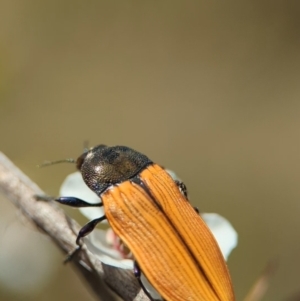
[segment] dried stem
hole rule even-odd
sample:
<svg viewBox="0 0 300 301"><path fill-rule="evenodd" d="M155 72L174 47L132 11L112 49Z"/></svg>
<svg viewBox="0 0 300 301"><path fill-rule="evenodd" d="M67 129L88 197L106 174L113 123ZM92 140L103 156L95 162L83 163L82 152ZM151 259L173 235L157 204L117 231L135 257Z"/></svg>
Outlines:
<svg viewBox="0 0 300 301"><path fill-rule="evenodd" d="M44 195L43 191L13 164L4 154L0 152L0 191L10 200L15 204L28 219L53 240L58 247L66 254L75 249L76 232L78 234L79 227L77 223L69 217L53 202L48 202L36 201L33 196L37 194ZM119 300L118 295L125 301L150 301L141 289L132 272L127 270L118 269L114 267L102 264L97 258L83 247L83 250L78 255L70 264L74 265L77 271L86 281L95 294L98 300L113 301ZM108 285L117 295L110 290L107 286Z"/></svg>
<svg viewBox="0 0 300 301"><path fill-rule="evenodd" d="M274 274L277 269L278 265L278 260L274 260L269 262L256 281L250 290L247 295L243 300L244 301L260 301L265 295L270 285L270 282L271 278Z"/></svg>

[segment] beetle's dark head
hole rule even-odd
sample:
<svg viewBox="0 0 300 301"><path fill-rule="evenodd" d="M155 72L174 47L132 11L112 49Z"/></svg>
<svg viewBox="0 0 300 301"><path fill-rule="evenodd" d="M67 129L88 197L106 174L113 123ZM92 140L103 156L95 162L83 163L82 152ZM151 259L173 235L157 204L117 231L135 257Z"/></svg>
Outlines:
<svg viewBox="0 0 300 301"><path fill-rule="evenodd" d="M110 147L103 145L99 145L84 153L78 158L76 164L79 171L80 171L85 182L89 188L99 195L105 190L112 185L120 183L133 177L139 173L143 168L152 163L146 156L130 148L123 146L118 146Z"/></svg>

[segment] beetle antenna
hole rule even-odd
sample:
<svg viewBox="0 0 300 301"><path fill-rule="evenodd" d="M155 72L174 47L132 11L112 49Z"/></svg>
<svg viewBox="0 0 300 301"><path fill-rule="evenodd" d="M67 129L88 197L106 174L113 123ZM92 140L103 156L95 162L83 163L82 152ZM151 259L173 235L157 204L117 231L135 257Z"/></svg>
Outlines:
<svg viewBox="0 0 300 301"><path fill-rule="evenodd" d="M72 164L76 163L76 160L72 158L66 158L68 159L64 159L55 161L46 161L43 163L39 165L36 166L40 168L43 167L48 166L56 164L65 163L74 163Z"/></svg>
<svg viewBox="0 0 300 301"><path fill-rule="evenodd" d="M89 151L89 141L87 140L86 139L83 143L83 153L85 153Z"/></svg>

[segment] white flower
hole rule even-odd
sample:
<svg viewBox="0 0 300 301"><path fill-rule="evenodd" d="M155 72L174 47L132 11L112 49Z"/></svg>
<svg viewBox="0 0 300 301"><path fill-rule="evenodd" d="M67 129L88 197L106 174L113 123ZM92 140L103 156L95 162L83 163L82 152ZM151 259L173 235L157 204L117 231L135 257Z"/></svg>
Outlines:
<svg viewBox="0 0 300 301"><path fill-rule="evenodd" d="M89 251L90 251L98 257L100 261L106 264L125 269L133 269L133 260L131 260L131 254L116 236L111 229L105 230L95 229L84 240ZM236 247L238 239L238 235L228 220L221 216L215 213L201 213L201 216L208 226L214 235L226 260L233 249ZM99 197L87 187L82 178L80 172L76 172L69 175L62 184L60 191L60 196L69 196L79 198L90 203L99 203ZM103 207L93 207L91 208L80 208L79 210L90 220L98 218L104 215ZM171 171L167 170L174 180L179 180L175 174Z"/></svg>

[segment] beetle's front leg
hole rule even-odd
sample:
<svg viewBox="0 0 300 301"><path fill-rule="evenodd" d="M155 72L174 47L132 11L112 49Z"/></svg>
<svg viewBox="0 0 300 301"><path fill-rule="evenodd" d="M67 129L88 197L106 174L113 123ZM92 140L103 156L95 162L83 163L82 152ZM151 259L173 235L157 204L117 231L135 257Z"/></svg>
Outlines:
<svg viewBox="0 0 300 301"><path fill-rule="evenodd" d="M77 236L76 241L77 247L68 255L64 261L64 263L66 263L72 260L73 257L81 250L82 246L82 244L81 239L83 238L92 232L98 223L99 223L106 219L106 217L105 215L101 217L93 220L89 222L81 228Z"/></svg>
<svg viewBox="0 0 300 301"><path fill-rule="evenodd" d="M56 198L51 196L41 195L35 195L36 200L49 201L55 201L61 204L66 205L73 207L79 208L84 207L99 207L103 206L103 203L102 202L96 203L89 203L81 199L74 197L60 197Z"/></svg>
<svg viewBox="0 0 300 301"><path fill-rule="evenodd" d="M37 195L34 197L38 200L49 201L55 201L65 205L78 208L85 207L99 207L103 206L102 202L96 203L95 204L87 202L75 197L59 197L57 198L49 196L41 195ZM76 241L77 247L68 255L64 261L64 263L66 263L70 261L81 249L82 248L82 244L81 239L86 236L93 231L97 224L106 219L105 215L101 217L93 220L89 222L81 228L77 236Z"/></svg>

